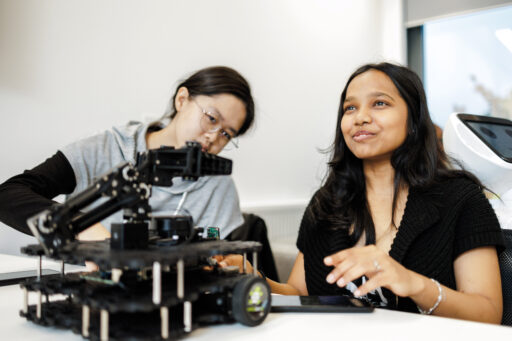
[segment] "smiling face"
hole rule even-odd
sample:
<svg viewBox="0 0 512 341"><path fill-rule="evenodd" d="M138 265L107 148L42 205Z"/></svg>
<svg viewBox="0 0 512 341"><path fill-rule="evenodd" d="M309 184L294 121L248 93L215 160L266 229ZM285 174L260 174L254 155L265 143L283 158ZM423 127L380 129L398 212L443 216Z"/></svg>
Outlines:
<svg viewBox="0 0 512 341"><path fill-rule="evenodd" d="M246 111L244 103L236 97L230 94L220 94L211 96L201 95L193 97L189 96L188 90L184 87L179 89L175 100L175 104L177 113L172 122L175 142L172 144L177 148L184 146L186 141L194 141L198 142L203 146L203 150L213 154L218 154L225 146L229 141L226 137L234 137L240 129L246 117ZM205 131L200 120L211 119L213 115L218 121L219 129L215 131Z"/></svg>
<svg viewBox="0 0 512 341"><path fill-rule="evenodd" d="M350 150L357 158L365 160L373 160L390 159L392 154L405 140L407 136L407 122L408 112L407 105L392 81L385 73L372 69L355 77L348 86L345 100L343 104L343 116L341 120L341 129L345 142Z"/></svg>

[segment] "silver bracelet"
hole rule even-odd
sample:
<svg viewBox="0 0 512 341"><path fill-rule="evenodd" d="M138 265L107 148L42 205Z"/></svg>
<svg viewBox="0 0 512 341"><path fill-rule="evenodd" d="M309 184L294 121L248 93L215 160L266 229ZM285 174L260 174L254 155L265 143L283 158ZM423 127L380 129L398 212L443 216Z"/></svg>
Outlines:
<svg viewBox="0 0 512 341"><path fill-rule="evenodd" d="M417 306L418 310L421 314L430 315L432 314L434 310L438 307L441 302L443 298L443 291L442 287L438 281L432 278L430 278L436 285L438 289L439 293L439 294L436 301L432 307L427 311L426 310L422 310L419 306Z"/></svg>

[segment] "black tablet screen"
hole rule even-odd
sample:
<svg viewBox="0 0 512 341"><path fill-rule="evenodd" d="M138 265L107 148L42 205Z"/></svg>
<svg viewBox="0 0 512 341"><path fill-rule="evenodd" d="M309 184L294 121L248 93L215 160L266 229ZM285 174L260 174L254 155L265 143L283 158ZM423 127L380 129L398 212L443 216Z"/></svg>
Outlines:
<svg viewBox="0 0 512 341"><path fill-rule="evenodd" d="M498 154L502 159L512 159L512 126L508 125L489 122L466 121L466 123L476 135Z"/></svg>
<svg viewBox="0 0 512 341"><path fill-rule="evenodd" d="M274 295L272 297L272 312L368 312L373 310L373 307L365 301L360 300L347 296L296 296Z"/></svg>

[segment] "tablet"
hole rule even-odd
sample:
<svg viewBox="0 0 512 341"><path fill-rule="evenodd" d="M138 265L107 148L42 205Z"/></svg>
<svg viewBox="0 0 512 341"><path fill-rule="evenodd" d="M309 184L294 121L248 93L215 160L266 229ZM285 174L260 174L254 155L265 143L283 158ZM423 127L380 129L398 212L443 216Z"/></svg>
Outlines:
<svg viewBox="0 0 512 341"><path fill-rule="evenodd" d="M299 296L277 295L272 295L271 304L271 312L372 312L374 308L370 303L348 296Z"/></svg>
<svg viewBox="0 0 512 341"><path fill-rule="evenodd" d="M458 114L457 117L482 141L498 156L506 162L512 163L512 150L511 146L512 138L512 125L510 120L500 118L465 114Z"/></svg>

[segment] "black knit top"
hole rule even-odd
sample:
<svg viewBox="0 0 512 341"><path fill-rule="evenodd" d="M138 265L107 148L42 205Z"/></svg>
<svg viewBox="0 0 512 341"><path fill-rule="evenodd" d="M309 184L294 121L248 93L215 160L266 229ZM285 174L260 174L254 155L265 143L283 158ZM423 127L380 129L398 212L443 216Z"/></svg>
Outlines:
<svg viewBox="0 0 512 341"><path fill-rule="evenodd" d="M390 250L389 255L408 269L437 280L446 286L456 290L456 283L453 266L454 260L465 251L484 246L496 246L500 252L504 244L502 233L496 215L479 186L469 179L461 177L445 181L426 190L410 188L403 217ZM298 249L304 254L305 277L309 295L330 295L345 294L347 290L326 282L326 278L332 267L325 266L323 262L324 257L353 246L352 242L347 230L334 230L324 226L319 226L315 220L310 203L302 219L297 244ZM395 302L389 307L400 310L417 312L416 304L409 298L393 298Z"/></svg>

